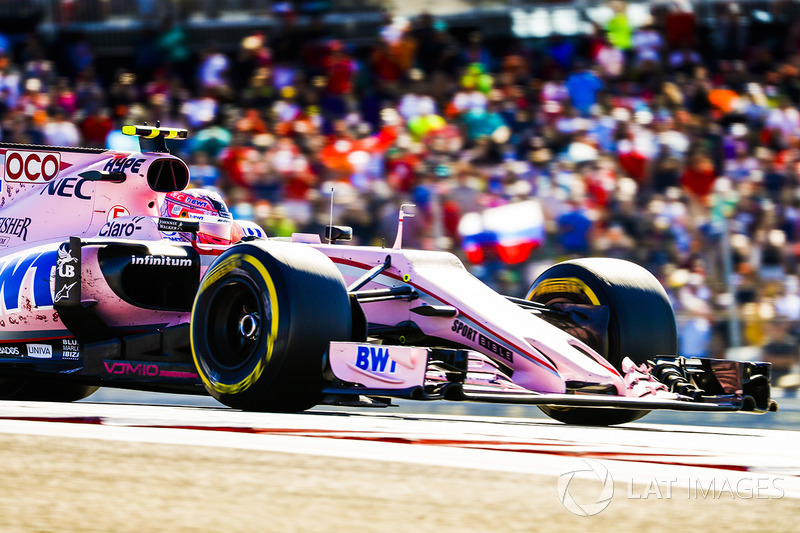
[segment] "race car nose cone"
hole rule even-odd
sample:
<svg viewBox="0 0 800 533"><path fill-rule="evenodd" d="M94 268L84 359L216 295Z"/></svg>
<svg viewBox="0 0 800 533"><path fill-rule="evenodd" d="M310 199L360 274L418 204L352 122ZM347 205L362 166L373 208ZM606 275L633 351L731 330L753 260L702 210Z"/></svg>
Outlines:
<svg viewBox="0 0 800 533"><path fill-rule="evenodd" d="M238 328L241 335L249 339L256 339L259 328L259 319L258 314L254 313L252 314L247 314L242 317L239 322Z"/></svg>

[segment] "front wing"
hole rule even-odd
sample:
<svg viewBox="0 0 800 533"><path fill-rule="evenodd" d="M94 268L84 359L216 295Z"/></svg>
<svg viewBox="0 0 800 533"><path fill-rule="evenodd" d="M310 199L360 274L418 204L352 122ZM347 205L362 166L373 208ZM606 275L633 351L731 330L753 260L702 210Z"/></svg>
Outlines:
<svg viewBox="0 0 800 533"><path fill-rule="evenodd" d="M364 343L332 342L329 351L327 377L330 385L324 392L331 395L349 395L427 400L448 400L598 408L616 408L640 410L665 409L683 411L743 411L760 413L777 410L777 403L770 398L770 364L703 358L661 357L647 363L648 378L664 385L665 390L639 397L612 395L613 388L593 385L582 388L576 386L567 394L540 393L517 386L508 372L482 354L467 350L378 345Z"/></svg>

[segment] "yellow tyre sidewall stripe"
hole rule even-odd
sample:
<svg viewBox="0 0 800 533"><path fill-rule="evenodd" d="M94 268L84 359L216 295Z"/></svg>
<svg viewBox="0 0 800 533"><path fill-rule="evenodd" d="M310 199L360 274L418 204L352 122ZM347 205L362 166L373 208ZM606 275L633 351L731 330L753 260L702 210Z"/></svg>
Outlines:
<svg viewBox="0 0 800 533"><path fill-rule="evenodd" d="M528 300L533 300L535 296L560 293L576 293L585 295L593 305L601 305L599 300L593 290L584 282L577 278L569 277L567 278L553 278L544 280L533 289L528 297Z"/></svg>
<svg viewBox="0 0 800 533"><path fill-rule="evenodd" d="M194 345L194 335L190 333L190 341L192 356L199 375L206 387L220 394L234 394L244 391L259 379L272 356L275 341L278 335L279 313L277 295L274 283L265 266L252 256L241 254L233 254L220 263L207 273L198 291L202 291L232 270L240 266L243 260L255 268L262 278L266 285L270 300L271 312L271 326L267 338L266 353L264 357L260 357L256 365L248 376L236 383L230 384L220 382L208 375L204 367L198 359ZM196 298L191 315L194 317L197 304ZM191 326L192 330L195 326L193 322Z"/></svg>

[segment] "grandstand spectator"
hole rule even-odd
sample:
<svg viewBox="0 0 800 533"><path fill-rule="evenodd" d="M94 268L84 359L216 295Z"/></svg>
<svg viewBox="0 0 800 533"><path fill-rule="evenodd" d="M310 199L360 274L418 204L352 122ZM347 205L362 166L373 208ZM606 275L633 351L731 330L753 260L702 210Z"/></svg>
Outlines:
<svg viewBox="0 0 800 533"><path fill-rule="evenodd" d="M558 217L557 222L558 235L557 239L561 249L566 254L572 256L585 256L591 253L590 238L593 222L586 209L580 205L579 200L571 200L567 202L565 211Z"/></svg>
<svg viewBox="0 0 800 533"><path fill-rule="evenodd" d="M247 32L232 53L218 45L191 51L186 33L174 25L137 51L143 57L116 71L94 55L86 39L63 38L63 59L50 61L36 38L0 49L0 124L4 141L99 146L109 138L117 150L123 122L155 119L190 126L192 140L177 149L187 156L194 185L219 187L236 213L263 221L274 235L318 229L328 221L330 189L335 188L337 221L353 224L366 243L394 234L397 204L414 200L421 206L406 243L463 252L454 231L462 215L533 198L543 207L548 240L532 252L528 261L551 261L554 255L606 254L640 261L666 282L675 271L686 271L687 279L673 287L687 354L707 354L716 349L710 334L728 310L726 299L736 298L751 343L765 340L758 330L769 316L787 316L800 329L796 287L790 282L784 292L774 288L786 274L793 280L800 272L800 202L796 193L800 155L800 91L797 87L800 24L778 17L770 24L755 23L745 5L721 4L700 19L689 5L651 6L652 24L634 28L623 2L613 2L614 17L592 36L557 35L533 41L463 34L427 13L408 21L389 20L373 38L331 40L321 17L304 25L291 10L278 14L281 26L272 34ZM722 269L720 217L726 217L736 275L730 287ZM482 276L490 283L507 283L512 266L488 257ZM720 175L731 182L731 199L722 199L714 189ZM155 18L162 10L153 1L142 6Z"/></svg>
<svg viewBox="0 0 800 533"><path fill-rule="evenodd" d="M624 51L631 50L633 29L627 14L627 7L626 3L620 0L615 0L609 3L613 10L614 14L607 24L606 29L608 33L610 42L616 47Z"/></svg>
<svg viewBox="0 0 800 533"><path fill-rule="evenodd" d="M565 85L568 91L573 106L584 116L588 116L590 109L597 101L598 92L603 88L603 83L594 72L587 68L585 64L579 64L577 70L569 75L566 80Z"/></svg>
<svg viewBox="0 0 800 533"><path fill-rule="evenodd" d="M90 147L100 148L105 147L105 141L113 127L113 123L106 108L97 107L93 107L88 115L80 125L80 130L83 140L83 144Z"/></svg>
<svg viewBox="0 0 800 533"><path fill-rule="evenodd" d="M54 110L51 118L43 128L44 142L49 145L71 147L78 146L81 141L81 134L75 124L67 119L67 111L57 106Z"/></svg>
<svg viewBox="0 0 800 533"><path fill-rule="evenodd" d="M693 200L701 205L706 205L712 191L714 182L716 178L716 174L712 160L708 155L701 153L691 155L686 169L683 173L680 179L681 185L689 196Z"/></svg>

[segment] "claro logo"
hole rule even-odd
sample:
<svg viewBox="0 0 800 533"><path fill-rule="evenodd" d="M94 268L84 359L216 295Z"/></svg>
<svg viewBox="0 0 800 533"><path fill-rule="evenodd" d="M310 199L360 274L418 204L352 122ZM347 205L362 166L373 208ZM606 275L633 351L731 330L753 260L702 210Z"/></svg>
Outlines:
<svg viewBox="0 0 800 533"><path fill-rule="evenodd" d="M61 161L59 153L49 152L14 151L10 150L6 152L5 169L5 178L7 182L16 183L42 184L50 182L58 175Z"/></svg>

